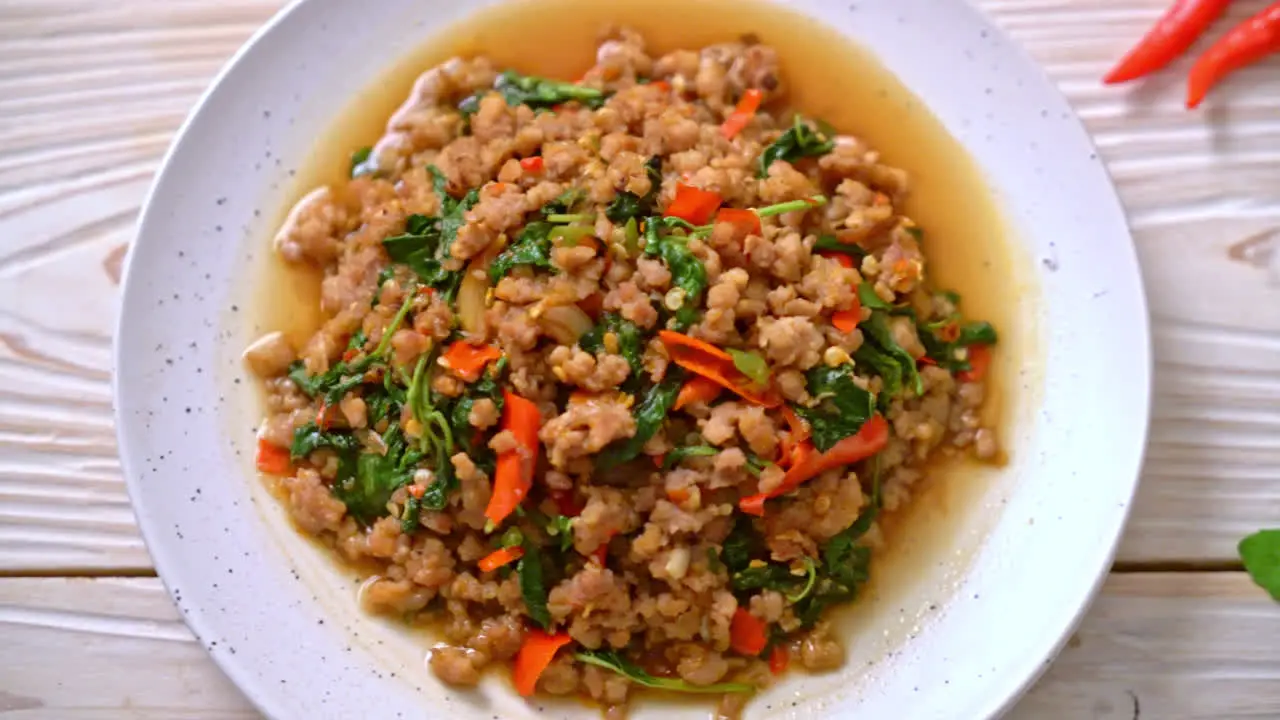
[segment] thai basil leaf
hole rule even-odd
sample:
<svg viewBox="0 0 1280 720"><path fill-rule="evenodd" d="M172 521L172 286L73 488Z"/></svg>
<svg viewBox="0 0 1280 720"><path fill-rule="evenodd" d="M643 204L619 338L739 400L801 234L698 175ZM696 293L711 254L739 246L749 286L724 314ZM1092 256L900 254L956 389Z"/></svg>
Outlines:
<svg viewBox="0 0 1280 720"><path fill-rule="evenodd" d="M735 572L731 576L731 584L734 590L740 592L769 589L783 591L790 591L799 583L800 579L792 574L787 566L779 564L756 561L754 565Z"/></svg>
<svg viewBox="0 0 1280 720"><path fill-rule="evenodd" d="M900 366L903 382L918 396L923 396L924 392L922 380L917 370L915 358L897 343L889 326L888 316L882 312L877 311L860 324L869 342L873 342L885 354L892 358Z"/></svg>
<svg viewBox="0 0 1280 720"><path fill-rule="evenodd" d="M894 305L883 300L875 291L873 286L868 282L864 280L859 286L858 291L859 301L862 306L877 310L891 311L895 309Z"/></svg>
<svg viewBox="0 0 1280 720"><path fill-rule="evenodd" d="M594 327L579 339L579 347L592 354L598 354L607 351L604 342L604 336L612 332L618 340L618 354L626 359L631 367L631 377L636 380L644 374L643 357L645 342L643 331L633 323L615 313L604 313Z"/></svg>
<svg viewBox="0 0 1280 720"><path fill-rule="evenodd" d="M597 467L603 470L609 470L638 457L644 446L661 428L670 412L683 382L683 373L671 367L662 382L650 388L634 411L636 431L632 437L615 441L601 451L596 460Z"/></svg>
<svg viewBox="0 0 1280 720"><path fill-rule="evenodd" d="M544 221L535 221L527 224L521 231L516 241L495 258L488 269L491 281L496 282L507 275L514 267L524 265L532 266L536 268L551 269L552 265L550 257L552 246L550 234L555 226Z"/></svg>
<svg viewBox="0 0 1280 720"><path fill-rule="evenodd" d="M449 496L460 487L452 463L446 460L433 469L434 480L426 489L421 499L422 507L429 510L438 511L444 509L448 503Z"/></svg>
<svg viewBox="0 0 1280 720"><path fill-rule="evenodd" d="M810 626L817 622L824 610L829 606L855 600L860 589L870 578L871 549L857 542L869 531L882 507L882 501L878 459L872 459L872 481L873 485L871 501L851 526L832 537L822 548L822 564L808 593L794 608L797 617L804 626Z"/></svg>
<svg viewBox="0 0 1280 720"><path fill-rule="evenodd" d="M560 515L555 515L549 519L545 527L548 536L558 539L559 544L559 548L562 553L567 551L573 547L572 517Z"/></svg>
<svg viewBox="0 0 1280 720"><path fill-rule="evenodd" d="M848 255L859 261L868 254L860 245L840 242L834 235L820 235L814 245L813 250L815 253L819 252L838 253Z"/></svg>
<svg viewBox="0 0 1280 720"><path fill-rule="evenodd" d="M684 291L684 299L681 308L676 311L674 329L683 331L696 322L701 299L708 282L705 267L689 248L685 238L674 235L661 235L658 228L670 226L661 218L651 217L646 220L645 236L646 240L645 253L662 259L671 273L673 286Z"/></svg>
<svg viewBox="0 0 1280 720"><path fill-rule="evenodd" d="M354 453L359 452L361 445L358 439L350 433L330 431L322 431L315 422L310 422L295 429L290 451L292 459L297 460L305 458L313 452L320 449L332 449L340 456L345 453Z"/></svg>
<svg viewBox="0 0 1280 720"><path fill-rule="evenodd" d="M740 514L735 516L734 526L729 534L722 543L720 558L731 573L744 570L748 567L753 556L762 551L763 545L763 540L755 530L750 519Z"/></svg>
<svg viewBox="0 0 1280 720"><path fill-rule="evenodd" d="M768 178L768 169L777 160L793 162L801 158L825 155L834 149L834 140L821 131L810 126L797 114L792 126L762 152L758 165L758 178Z"/></svg>
<svg viewBox="0 0 1280 720"><path fill-rule="evenodd" d="M470 415L476 401L487 398L493 402L499 414L503 410L505 401L499 379L507 363L507 358L503 357L487 368L485 373L479 380L467 387L466 393L454 400L448 415L449 422L455 443L476 462L486 459L493 453L486 445L475 441L478 431L470 424Z"/></svg>
<svg viewBox="0 0 1280 720"><path fill-rule="evenodd" d="M353 179L362 176L375 174L378 170L376 163L371 162L372 148L367 146L359 149L352 153L350 160L349 171L349 177Z"/></svg>
<svg viewBox="0 0 1280 720"><path fill-rule="evenodd" d="M580 188L570 187L562 192L555 198L543 206L540 211L543 217L555 215L571 214L574 207L586 197L586 191Z"/></svg>
<svg viewBox="0 0 1280 720"><path fill-rule="evenodd" d="M574 654L578 661L607 669L620 675L641 686L673 692L679 692L705 694L748 693L755 691L755 686L744 683L719 683L707 685L695 685L680 679L654 676L624 657L618 650L582 650Z"/></svg>
<svg viewBox="0 0 1280 720"><path fill-rule="evenodd" d="M961 327L959 336L955 344L958 346L965 347L977 344L988 345L993 345L997 343L997 334L993 326L989 322L981 321L967 324Z"/></svg>
<svg viewBox="0 0 1280 720"><path fill-rule="evenodd" d="M552 620L547 605L548 592L544 579L542 553L536 544L527 541L524 545L524 554L517 563L516 570L523 598L528 616L547 630L551 630Z"/></svg>
<svg viewBox="0 0 1280 720"><path fill-rule="evenodd" d="M591 109L599 109L607 98L603 91L570 83L533 76L526 76L509 70L499 75L493 86L502 96L509 106L514 107L522 104L534 109L550 109L557 105L572 101L576 101Z"/></svg>
<svg viewBox="0 0 1280 720"><path fill-rule="evenodd" d="M902 369L897 360L883 351L871 342L864 342L853 355L857 364L869 368L882 378L883 383L880 394L879 403L882 408L886 407L891 398L898 395L902 389Z"/></svg>
<svg viewBox="0 0 1280 720"><path fill-rule="evenodd" d="M416 530L420 524L420 516L422 507L420 499L412 496L407 499L401 517L401 530L403 534L410 534Z"/></svg>
<svg viewBox="0 0 1280 720"><path fill-rule="evenodd" d="M700 446L684 446L674 448L666 453L663 462L663 470L669 470L680 464L684 460L691 457L710 457L714 456L720 452L718 448L702 445Z"/></svg>
<svg viewBox="0 0 1280 720"><path fill-rule="evenodd" d="M615 224L622 224L633 219L638 220L653 213L661 190L662 178L660 156L653 156L646 163L646 172L651 183L651 190L643 196L627 191L619 192L614 201L607 206L605 213L607 218Z"/></svg>
<svg viewBox="0 0 1280 720"><path fill-rule="evenodd" d="M333 494L347 506L347 512L365 526L387 514L387 505L395 490L411 482L416 464L421 460L421 453L407 449L406 441L398 426L391 426L384 435L385 453L367 452L358 456L354 475L344 474L341 464L338 476L332 488Z"/></svg>
<svg viewBox="0 0 1280 720"><path fill-rule="evenodd" d="M856 434L875 412L875 399L872 393L858 386L854 381L853 368L849 363L834 367L819 365L809 370L806 375L808 393L820 401L818 405L811 407L796 406L794 411L810 425L814 446L820 451L825 452L846 437Z"/></svg>
<svg viewBox="0 0 1280 720"><path fill-rule="evenodd" d="M449 196L447 179L436 166L432 165L427 167L433 178L433 187L441 202L441 213L438 218L414 214L407 219L405 233L384 239L383 244L393 262L405 264L416 273L422 282L438 291L446 302L452 302L462 278L462 270L447 270L446 263L450 258L451 249L459 230L465 222L465 215L478 201L478 190L472 189L460 201Z"/></svg>

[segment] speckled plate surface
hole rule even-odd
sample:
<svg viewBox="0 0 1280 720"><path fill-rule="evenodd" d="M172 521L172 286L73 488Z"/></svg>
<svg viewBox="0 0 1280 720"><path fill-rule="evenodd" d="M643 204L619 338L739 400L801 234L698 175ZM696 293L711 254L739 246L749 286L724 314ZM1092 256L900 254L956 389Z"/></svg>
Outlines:
<svg viewBox="0 0 1280 720"><path fill-rule="evenodd" d="M395 61L448 24L490 2L304 0L282 13L235 57L185 126L157 178L129 257L115 357L116 414L123 465L138 519L156 566L191 628L226 672L267 715L280 718L376 717L485 719L542 716L598 717L583 706L524 702L496 677L473 693L452 692L435 681L421 664L426 640L359 613L354 601L355 578L295 534L252 470L253 427L259 414L251 381L242 373L238 354L257 331L251 316L257 265L286 203L297 194L291 177L346 103ZM869 48L910 87L974 156L1008 218L1033 292L1018 313L1027 347L1017 349L1010 465L990 480L987 496L955 531L956 555L968 553L972 562L921 566L916 583L892 598L877 598L850 634L850 664L838 674L789 678L753 701L748 717L983 718L999 715L1041 671L1084 610L1108 566L1135 488L1147 428L1150 360L1146 310L1133 247L1110 181L1080 123L1039 69L967 4L956 0L868 0L854 4L798 0L788 3ZM632 717L706 717L708 707L645 700Z"/></svg>

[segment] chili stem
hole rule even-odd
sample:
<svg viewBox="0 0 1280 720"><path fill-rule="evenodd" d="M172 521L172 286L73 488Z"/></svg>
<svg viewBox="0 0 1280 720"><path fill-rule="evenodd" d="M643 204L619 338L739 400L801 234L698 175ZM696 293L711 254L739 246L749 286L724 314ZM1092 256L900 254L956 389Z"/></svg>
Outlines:
<svg viewBox="0 0 1280 720"><path fill-rule="evenodd" d="M578 222L593 222L596 218L595 214L551 214L546 217L548 222L560 224L566 224Z"/></svg>
<svg viewBox="0 0 1280 720"><path fill-rule="evenodd" d="M824 206L827 202L827 198L820 194L804 199L791 201L755 209L756 214L761 217L766 217L783 214L789 212Z"/></svg>
<svg viewBox="0 0 1280 720"><path fill-rule="evenodd" d="M373 357L381 357L389 347L392 335L398 330L408 313L417 288L415 284L411 283L405 288L405 297L399 310L385 330L377 346L372 354Z"/></svg>
<svg viewBox="0 0 1280 720"><path fill-rule="evenodd" d="M805 210L825 206L829 200L823 195L819 194L804 199L796 200L763 207L750 209L759 217L769 217L784 214L788 212ZM705 225L696 226L678 218L664 218L668 223L674 226L682 227L690 231L691 236L702 238L709 236L715 227L715 220Z"/></svg>

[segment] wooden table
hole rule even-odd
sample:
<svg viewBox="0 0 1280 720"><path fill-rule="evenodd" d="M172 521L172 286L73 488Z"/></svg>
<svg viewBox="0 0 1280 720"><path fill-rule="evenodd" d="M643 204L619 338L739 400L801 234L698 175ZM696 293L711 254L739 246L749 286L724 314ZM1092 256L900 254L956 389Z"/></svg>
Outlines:
<svg viewBox="0 0 1280 720"><path fill-rule="evenodd" d="M136 528L116 457L109 384L111 335L122 259L145 191L171 136L209 80L236 48L282 4L281 0L0 0L0 469L0 711L14 718L250 718L257 714L195 643L162 588ZM981 0L980 4L1042 62L1093 131L1129 210L1150 298L1156 356L1154 414L1142 488L1112 576L1069 646L1013 714L1014 718L1280 718L1280 609L1239 570L1234 543L1255 528L1280 525L1280 57L1242 73L1201 112L1184 112L1179 101L1187 63L1133 91L1102 88L1097 79L1170 0ZM1231 16L1238 21L1270 0L1240 0Z"/></svg>

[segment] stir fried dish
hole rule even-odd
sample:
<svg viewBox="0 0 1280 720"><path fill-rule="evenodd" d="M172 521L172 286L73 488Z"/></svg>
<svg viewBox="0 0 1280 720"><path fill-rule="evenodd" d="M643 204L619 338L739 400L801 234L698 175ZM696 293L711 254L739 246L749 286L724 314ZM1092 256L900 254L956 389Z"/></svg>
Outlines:
<svg viewBox="0 0 1280 720"><path fill-rule="evenodd" d="M905 505L935 456L998 457L997 438L980 413L997 335L992 325L964 317L961 297L931 285L920 243L927 233L902 211L911 180L866 144L786 105L786 82L774 49L749 39L651 57L642 38L625 29L599 45L596 63L576 83L523 75L480 58L452 59L422 74L376 144L353 153L349 180L313 190L295 206L273 242L283 261L321 273L322 325L298 348L277 331L259 338L244 355L266 386L268 410L258 433L257 467L270 478L296 526L369 575L358 598L363 608L434 628L443 642L430 651L429 668L449 686L472 686L489 666L509 667L519 694L585 695L618 712L642 688L717 696L728 715L790 668L819 671L840 667L845 657L829 616L834 607L856 601L872 571L884 515Z"/></svg>

